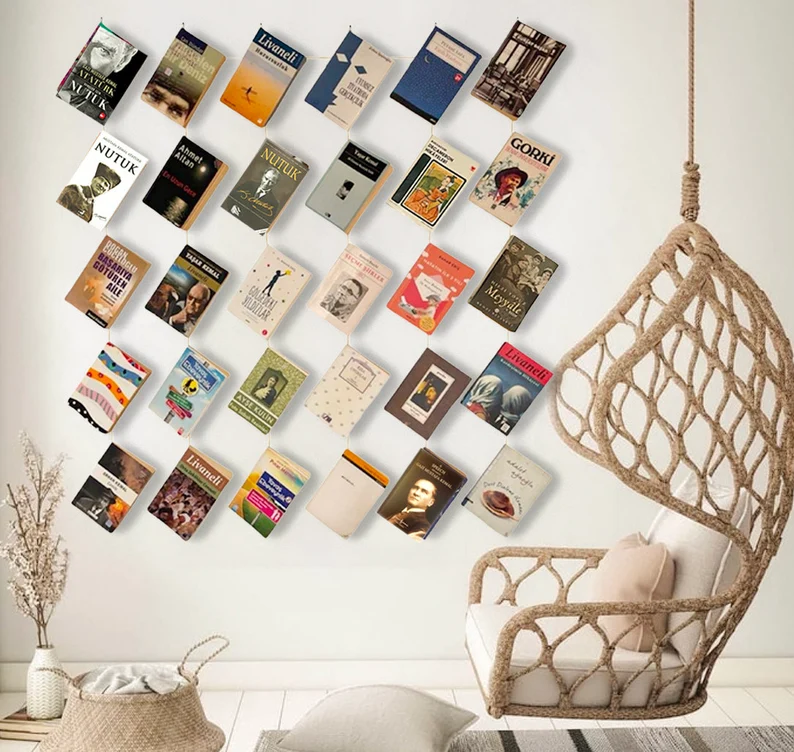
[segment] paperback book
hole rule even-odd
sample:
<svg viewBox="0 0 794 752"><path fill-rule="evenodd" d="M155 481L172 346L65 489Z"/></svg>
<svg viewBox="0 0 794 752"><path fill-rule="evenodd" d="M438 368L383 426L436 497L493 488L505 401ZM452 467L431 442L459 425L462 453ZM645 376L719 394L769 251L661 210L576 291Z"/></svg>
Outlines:
<svg viewBox="0 0 794 752"><path fill-rule="evenodd" d="M378 510L378 514L411 538L421 540L427 537L465 484L467 479L465 474L426 448L421 448L396 483Z"/></svg>
<svg viewBox="0 0 794 752"><path fill-rule="evenodd" d="M72 503L101 527L111 533L118 527L154 473L154 468L112 442L107 449L90 475L79 490Z"/></svg>
<svg viewBox="0 0 794 752"><path fill-rule="evenodd" d="M387 305L390 310L429 335L434 332L458 296L474 274L474 270L432 244L428 244L395 292Z"/></svg>
<svg viewBox="0 0 794 752"><path fill-rule="evenodd" d="M228 373L191 347L187 347L182 354L150 404L149 408L180 435L188 436L205 412L228 377Z"/></svg>
<svg viewBox="0 0 794 752"><path fill-rule="evenodd" d="M229 404L230 409L242 417L264 434L268 434L299 389L308 374L290 361L271 348L268 348L257 363Z"/></svg>
<svg viewBox="0 0 794 752"><path fill-rule="evenodd" d="M186 137L182 137L142 201L174 225L188 231L228 170L228 166L224 163Z"/></svg>
<svg viewBox="0 0 794 752"><path fill-rule="evenodd" d="M544 290L557 268L556 263L518 238L511 235L507 242L468 301L474 307L509 331L515 332L540 294Z"/></svg>
<svg viewBox="0 0 794 752"><path fill-rule="evenodd" d="M191 34L182 27L168 49L142 94L142 100L182 127L187 126L226 58L223 54Z"/></svg>
<svg viewBox="0 0 794 752"><path fill-rule="evenodd" d="M426 349L422 354L385 406L385 410L425 439L429 438L453 404L457 402L470 382L470 378L464 373L430 349Z"/></svg>
<svg viewBox="0 0 794 752"><path fill-rule="evenodd" d="M283 455L268 447L261 456L230 504L232 510L263 537L268 537L310 477L309 472Z"/></svg>
<svg viewBox="0 0 794 752"><path fill-rule="evenodd" d="M349 234L367 207L380 190L393 170L389 163L350 141L343 148L310 195L306 202L306 206L325 218L345 232Z"/></svg>
<svg viewBox="0 0 794 752"><path fill-rule="evenodd" d="M58 87L56 96L101 124L106 123L146 59L146 55L100 22L93 32Z"/></svg>
<svg viewBox="0 0 794 752"><path fill-rule="evenodd" d="M403 212L426 228L434 228L475 173L479 164L461 152L435 137L431 137L399 186L389 200L389 205Z"/></svg>
<svg viewBox="0 0 794 752"><path fill-rule="evenodd" d="M57 203L96 229L103 230L147 164L148 159L102 130L95 140L91 148L66 187L60 193Z"/></svg>
<svg viewBox="0 0 794 752"><path fill-rule="evenodd" d="M99 326L105 328L111 326L150 267L149 263L133 252L110 237L106 235L64 299Z"/></svg>
<svg viewBox="0 0 794 752"><path fill-rule="evenodd" d="M305 61L305 56L282 41L260 28L255 35L240 64L230 80L221 97L221 101L229 107L260 127L264 127L277 108Z"/></svg>
<svg viewBox="0 0 794 752"><path fill-rule="evenodd" d="M145 306L146 310L150 311L178 332L189 337L193 332L228 275L228 271L187 244L169 269Z"/></svg>
<svg viewBox="0 0 794 752"><path fill-rule="evenodd" d="M389 478L350 450L346 450L306 507L307 511L334 532L344 538L350 537L373 507L389 483Z"/></svg>
<svg viewBox="0 0 794 752"><path fill-rule="evenodd" d="M267 138L262 146L222 205L224 209L262 236L274 223L309 170L309 166L297 157L288 153Z"/></svg>
<svg viewBox="0 0 794 752"><path fill-rule="evenodd" d="M327 372L318 383L307 399L305 406L323 421L336 433L346 438L363 414L380 392L389 377L389 373L347 344Z"/></svg>
<svg viewBox="0 0 794 752"><path fill-rule="evenodd" d="M386 75L394 61L350 30L308 94L305 101L338 125L345 129L350 129Z"/></svg>
<svg viewBox="0 0 794 752"><path fill-rule="evenodd" d="M465 498L463 505L498 533L505 536L511 533L550 483L552 475L511 447L505 444Z"/></svg>
<svg viewBox="0 0 794 752"><path fill-rule="evenodd" d="M151 370L111 343L107 343L86 373L67 403L100 432L106 433L112 430L151 372Z"/></svg>
<svg viewBox="0 0 794 752"><path fill-rule="evenodd" d="M480 54L436 26L418 53L414 58L392 93L391 98L426 120L433 124L437 123L453 99L460 90L480 59Z"/></svg>
<svg viewBox="0 0 794 752"><path fill-rule="evenodd" d="M189 540L195 533L206 517L215 502L231 479L232 473L214 460L189 446L174 470L166 480L148 507L148 511L184 540Z"/></svg>
<svg viewBox="0 0 794 752"><path fill-rule="evenodd" d="M505 342L463 398L462 403L469 411L495 428L505 435L509 434L552 376L552 372L536 362L509 343Z"/></svg>
<svg viewBox="0 0 794 752"><path fill-rule="evenodd" d="M55 730L60 725L61 719L41 720L31 718L27 712L27 706L23 707L0 720L0 740L10 740L36 742L46 739L48 734Z"/></svg>
<svg viewBox="0 0 794 752"><path fill-rule="evenodd" d="M347 335L353 332L391 277L392 271L379 261L350 243L343 251L309 301L308 308Z"/></svg>
<svg viewBox="0 0 794 752"><path fill-rule="evenodd" d="M272 247L268 246L249 272L228 306L228 310L251 328L255 332L265 337L270 337L311 278L311 273L281 252Z"/></svg>

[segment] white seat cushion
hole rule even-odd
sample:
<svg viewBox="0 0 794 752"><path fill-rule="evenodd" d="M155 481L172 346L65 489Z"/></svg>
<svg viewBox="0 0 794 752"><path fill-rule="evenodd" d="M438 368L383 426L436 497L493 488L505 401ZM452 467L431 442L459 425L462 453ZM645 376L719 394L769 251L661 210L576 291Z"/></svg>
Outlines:
<svg viewBox="0 0 794 752"><path fill-rule="evenodd" d="M481 686L488 692L490 679L498 637L505 623L523 608L507 605L474 604L468 608L466 623L466 643ZM596 632L587 625L564 641L554 654L554 665L569 688L580 677L590 671L600 658L603 642ZM622 707L641 707L647 705L656 675L655 663L645 668L651 654L616 648L612 662L619 684L623 687L637 670L644 669L626 688L622 700ZM545 665L514 681L510 702L523 705L554 706L558 704L560 694L557 681ZM601 667L578 687L572 698L573 705L585 707L604 707L609 705L611 694L611 681L607 668ZM511 663L511 673L532 665L540 655L541 647L540 638L533 632L523 629L516 638ZM577 622L573 617L543 618L540 623L550 643ZM662 679L668 681L683 665L676 651L669 648L662 653ZM681 676L661 693L658 704L672 704L680 699L683 681Z"/></svg>

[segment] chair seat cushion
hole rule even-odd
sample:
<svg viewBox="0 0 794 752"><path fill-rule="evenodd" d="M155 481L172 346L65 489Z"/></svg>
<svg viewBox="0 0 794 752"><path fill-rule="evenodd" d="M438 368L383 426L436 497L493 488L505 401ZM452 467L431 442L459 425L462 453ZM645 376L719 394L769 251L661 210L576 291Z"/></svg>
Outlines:
<svg viewBox="0 0 794 752"><path fill-rule="evenodd" d="M508 605L475 604L468 608L466 623L466 644L480 684L487 694L499 635L506 622L523 609ZM624 688L621 707L642 707L648 704L656 676L656 666L649 654L616 647L612 663L619 685ZM603 640L588 624L563 641L554 654L554 665L568 689L599 662L603 647ZM559 704L560 690L554 675L545 665L515 680L510 697L510 703L548 707ZM600 667L595 673L582 682L573 694L572 705L585 707L608 707L611 697L611 680L607 667ZM516 637L510 668L512 674L535 663L541 654L541 640L533 631L523 630ZM539 620L549 643L578 622L575 617L555 617ZM669 681L682 666L681 660L674 649L668 648L661 655L662 682ZM671 704L680 700L684 678L679 677L663 690L657 704Z"/></svg>

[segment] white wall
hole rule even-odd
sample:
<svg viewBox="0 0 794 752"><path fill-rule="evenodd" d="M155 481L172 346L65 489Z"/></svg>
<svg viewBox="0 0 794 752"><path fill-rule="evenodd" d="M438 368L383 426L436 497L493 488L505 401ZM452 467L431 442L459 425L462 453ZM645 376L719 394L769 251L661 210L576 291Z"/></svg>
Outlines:
<svg viewBox="0 0 794 752"><path fill-rule="evenodd" d="M110 336L155 371L112 438L157 466L157 475L118 532L109 536L66 503L57 521L73 555L67 592L51 628L63 660L174 659L196 638L218 630L233 639L230 660L460 658L468 572L476 557L504 540L455 504L426 543L409 541L373 514L350 542L338 539L302 509L346 445L301 406L305 396L345 343L341 335L305 309L306 293L272 343L310 371L311 377L273 434L273 446L312 470L312 481L271 538L264 541L225 508L267 441L224 406L263 350L263 343L224 309L235 286L259 254L263 241L218 207L265 134L217 101L259 23L311 56L330 56L349 26L392 56L412 56L435 21L483 53L480 71L514 20L516 4L446 3L303 0L299 2L55 2L7 3L0 28L0 74L3 78L2 187L2 336L0 474L3 481L20 479L14 436L25 426L49 453L69 451L67 490L73 495L108 443L66 406L67 398L106 337L62 299L102 236L54 204L56 197L96 135L98 126L54 97L55 87L99 16L151 56L109 124L109 130L150 158L150 165L109 226L112 235L153 262L151 270ZM677 220L680 166L685 156L685 2L567 0L521 5L521 18L570 44L568 50L516 129L562 151L563 164L516 232L560 262L560 271L512 342L549 366L601 318ZM794 158L791 145L794 6L784 0L755 2L700 0L698 158L703 168L702 220L767 292L787 330L794 334L791 186ZM232 276L191 342L233 374L194 436L194 445L234 470L234 479L196 538L185 544L146 512L148 502L183 452L186 443L146 408L185 342L144 310L143 305L186 237L140 202L182 132L137 97L182 21L191 31L230 57L189 128L189 136L229 163L231 172L190 232L190 243L230 268ZM620 536L648 525L655 507L566 449L549 424L544 404L535 404L510 441L554 473L554 486L511 540L516 544L609 545ZM351 437L350 445L395 479L423 442L381 408L426 343L425 336L385 309L385 301L426 242L428 234L385 205L385 190L353 232L352 240L396 270L391 285L353 337L352 343L391 371L393 379ZM309 161L312 171L270 239L313 272L312 290L346 244L344 234L302 206L310 190L347 136L302 101L324 63L309 60L266 133ZM734 656L793 656L794 604L789 597L794 551L794 531L783 546L751 610L725 652ZM387 97L405 66L399 60L352 134L394 163L393 188L429 135L429 125ZM436 128L437 134L487 165L510 133L510 122L468 95L472 80ZM432 240L483 273L507 237L507 227L463 200L437 230ZM502 329L460 301L431 341L435 349L475 376L505 337ZM433 437L429 446L477 478L501 444L498 434L456 407ZM23 661L29 657L35 636L3 590L0 594L0 661Z"/></svg>

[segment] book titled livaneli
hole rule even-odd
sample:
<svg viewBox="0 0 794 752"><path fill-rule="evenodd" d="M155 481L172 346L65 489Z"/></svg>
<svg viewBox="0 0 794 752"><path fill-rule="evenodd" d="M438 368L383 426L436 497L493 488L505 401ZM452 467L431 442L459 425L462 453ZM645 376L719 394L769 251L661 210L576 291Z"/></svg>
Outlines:
<svg viewBox="0 0 794 752"><path fill-rule="evenodd" d="M305 61L305 56L284 42L260 28L255 35L240 64L230 80L221 97L221 101L229 107L260 127L265 126L277 108Z"/></svg>
<svg viewBox="0 0 794 752"><path fill-rule="evenodd" d="M107 328L113 323L150 267L149 263L133 252L110 237L106 235L64 299L102 328Z"/></svg>
<svg viewBox="0 0 794 752"><path fill-rule="evenodd" d="M173 224L182 229L187 230L191 227L206 203L228 170L228 166L201 147L186 137L182 137L142 201Z"/></svg>

